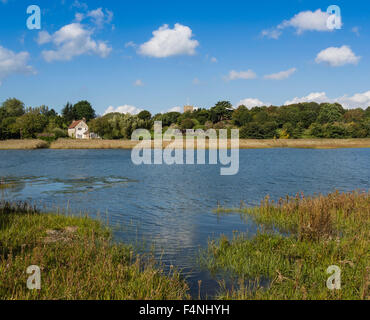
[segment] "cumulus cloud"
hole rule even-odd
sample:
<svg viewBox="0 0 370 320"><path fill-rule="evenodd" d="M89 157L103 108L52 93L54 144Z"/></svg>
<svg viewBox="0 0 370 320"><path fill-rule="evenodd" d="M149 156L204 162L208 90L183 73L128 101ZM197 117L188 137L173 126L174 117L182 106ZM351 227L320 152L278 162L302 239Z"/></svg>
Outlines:
<svg viewBox="0 0 370 320"><path fill-rule="evenodd" d="M181 112L181 110L182 108L178 106L176 107L174 107L165 112L161 112L163 113L172 112Z"/></svg>
<svg viewBox="0 0 370 320"><path fill-rule="evenodd" d="M241 106L242 105L246 106L248 108L259 107L267 105L260 100L256 98L247 98L240 101L239 102L236 106L237 107Z"/></svg>
<svg viewBox="0 0 370 320"><path fill-rule="evenodd" d="M51 35L45 31L41 31L37 40L39 44L51 43L57 48L54 50L46 50L42 51L42 55L47 62L66 60L67 61L71 60L73 57L85 54L94 54L104 58L108 56L112 49L105 41L96 41L92 39L93 31L86 28L81 23L73 23L63 27Z"/></svg>
<svg viewBox="0 0 370 320"><path fill-rule="evenodd" d="M153 37L147 42L146 42L139 47L138 53L142 55L158 58L163 58L178 55L194 55L196 51L195 50L199 45L199 41L191 39L193 36L192 31L189 27L177 23L172 30L167 24L162 26L157 30L153 31Z"/></svg>
<svg viewBox="0 0 370 320"><path fill-rule="evenodd" d="M282 34L282 30L291 27L295 29L297 34L299 35L307 31L332 32L331 31L335 30L328 28L327 24L328 20L332 15L319 9L315 11L304 11L300 12L294 16L290 19L284 21L276 27L268 30L263 30L261 34L262 36L274 39L278 39ZM341 28L343 24L340 18L337 19L338 27Z"/></svg>
<svg viewBox="0 0 370 320"><path fill-rule="evenodd" d="M369 91L362 93L357 93L352 96L345 95L339 98L338 99L339 104L340 103L347 108L358 108L358 107L362 108L366 108L370 106L370 89Z"/></svg>
<svg viewBox="0 0 370 320"><path fill-rule="evenodd" d="M289 78L290 76L294 74L297 70L296 68L292 68L290 69L285 71L281 71L281 72L268 75L264 76L265 79L276 80L281 80Z"/></svg>
<svg viewBox="0 0 370 320"><path fill-rule="evenodd" d="M87 12L86 17L87 17L91 18L93 22L97 27L102 28L105 24L109 24L112 22L113 18L113 12L106 9L105 8L105 13L102 8L98 8L98 9Z"/></svg>
<svg viewBox="0 0 370 320"><path fill-rule="evenodd" d="M367 108L370 104L370 91L362 93L357 93L351 96L345 95L340 97L334 98L329 98L325 92L315 92L303 97L296 97L291 100L286 101L285 104L286 105L305 102L310 102L325 103L323 102L335 103L335 102L339 103L344 107L349 109L354 108Z"/></svg>
<svg viewBox="0 0 370 320"><path fill-rule="evenodd" d="M349 46L344 45L341 47L330 47L326 49L319 52L315 60L317 64L318 63L326 63L333 67L337 67L342 66L348 64L352 64L357 65L361 57L355 55L354 53Z"/></svg>
<svg viewBox="0 0 370 320"><path fill-rule="evenodd" d="M308 102L316 102L318 103L329 102L330 99L327 97L325 92L313 92L315 93L310 93L309 95L302 97L296 97L291 100L286 101L285 104L286 105L299 103Z"/></svg>
<svg viewBox="0 0 370 320"><path fill-rule="evenodd" d="M16 53L6 48L0 46L0 84L1 86L1 81L11 75L20 73L23 74L32 74L36 73L32 66L30 66L27 64L30 56L28 52L22 52Z"/></svg>
<svg viewBox="0 0 370 320"><path fill-rule="evenodd" d="M39 45L42 45L51 41L52 40L52 36L46 31L42 31L38 33L38 37L37 40L36 40Z"/></svg>
<svg viewBox="0 0 370 320"><path fill-rule="evenodd" d="M139 113L144 110L138 108L134 106L128 105L124 105L122 106L116 107L116 108L112 106L109 106L104 113L104 115L111 113L118 113L135 115Z"/></svg>
<svg viewBox="0 0 370 320"><path fill-rule="evenodd" d="M257 77L256 73L249 69L250 70L244 71L239 71L231 70L228 76L225 77L226 80L229 81L241 79L247 80L248 79L254 79Z"/></svg>

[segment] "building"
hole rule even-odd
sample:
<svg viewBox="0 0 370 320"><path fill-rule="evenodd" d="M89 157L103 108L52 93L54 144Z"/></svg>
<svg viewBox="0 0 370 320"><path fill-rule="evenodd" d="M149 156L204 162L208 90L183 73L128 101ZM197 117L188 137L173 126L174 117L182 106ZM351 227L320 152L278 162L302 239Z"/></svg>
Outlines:
<svg viewBox="0 0 370 320"><path fill-rule="evenodd" d="M79 139L90 139L91 137L88 126L86 123L86 119L81 119L83 120L73 121L72 123L68 129L68 136L72 138Z"/></svg>
<svg viewBox="0 0 370 320"><path fill-rule="evenodd" d="M184 107L184 113L188 112L192 112L191 113L194 111L194 107L189 105L185 106Z"/></svg>

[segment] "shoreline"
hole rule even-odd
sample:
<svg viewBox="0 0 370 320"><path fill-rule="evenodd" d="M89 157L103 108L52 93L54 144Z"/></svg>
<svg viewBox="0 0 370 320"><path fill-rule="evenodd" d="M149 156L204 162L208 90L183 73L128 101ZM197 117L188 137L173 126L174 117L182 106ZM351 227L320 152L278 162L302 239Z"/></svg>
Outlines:
<svg viewBox="0 0 370 320"><path fill-rule="evenodd" d="M85 149L122 149L131 150L139 143L135 141L125 140L84 140L60 139L49 144L41 140L31 139L29 140L8 140L0 141L0 150L28 150L45 149L62 150ZM239 139L239 149L261 149L284 148L313 149L330 149L353 148L370 148L370 138L366 139L309 139L275 140L272 139L268 140L244 139ZM180 144L174 146L177 149L186 149L184 140L184 145ZM172 142L163 142L163 148L165 148ZM206 143L205 149L209 149L208 140ZM230 140L228 140L228 148L231 148ZM154 144L152 141L152 148L154 148ZM197 148L195 142L195 150Z"/></svg>

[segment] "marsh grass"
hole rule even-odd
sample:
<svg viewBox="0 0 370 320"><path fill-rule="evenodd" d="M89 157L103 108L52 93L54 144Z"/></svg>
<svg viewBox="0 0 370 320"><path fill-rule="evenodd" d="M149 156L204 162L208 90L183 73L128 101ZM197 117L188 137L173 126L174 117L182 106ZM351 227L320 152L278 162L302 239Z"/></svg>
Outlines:
<svg viewBox="0 0 370 320"><path fill-rule="evenodd" d="M231 290L221 289L218 298L225 299L369 299L370 267L370 194L357 192L347 193L335 192L327 196L307 197L299 195L282 199L276 203L267 198L257 208L217 209L216 213L237 212L255 220L261 227L257 235L251 238L241 233L234 235L233 239L222 237L217 241L211 241L206 252L202 256L202 263L213 272L229 272L240 279L238 287ZM342 289L334 291L327 290L326 283L329 276L326 271L330 265L338 265L342 271ZM268 285L256 285L264 279L269 279Z"/></svg>
<svg viewBox="0 0 370 320"><path fill-rule="evenodd" d="M349 148L370 148L370 139L308 139L286 140L272 140L240 139L239 142L240 149L255 149L278 148L301 148L324 149ZM138 144L137 142L128 140L85 140L63 139L59 139L58 141L52 142L50 148L55 149L131 149ZM183 143L175 144L175 148L185 148L186 144L184 139ZM166 148L170 142L163 141L163 148ZM209 142L207 139L205 146L206 149L209 149ZM229 139L228 144L228 148L232 147ZM195 142L195 148L197 146ZM152 143L152 149L154 146Z"/></svg>
<svg viewBox="0 0 370 320"><path fill-rule="evenodd" d="M0 211L0 299L78 299L111 299L116 300L139 299L181 299L188 298L188 287L177 271L173 269L169 272L164 272L162 267L150 256L140 256L135 254L131 246L113 243L110 229L100 222L87 217L67 216L52 214L41 214L36 208L25 203L1 203ZM27 277L26 270L29 265L38 265L41 269L41 290L37 291L28 290L26 286Z"/></svg>
<svg viewBox="0 0 370 320"><path fill-rule="evenodd" d="M40 149L44 149L49 147L49 145L46 141L35 139L28 139L26 140L10 140L0 141L0 150L27 150Z"/></svg>
<svg viewBox="0 0 370 320"><path fill-rule="evenodd" d="M259 140L255 139L239 139L239 149L256 149L279 148L327 149L348 148L370 148L370 139L294 139L288 140L280 139L263 139ZM61 149L131 149L137 145L137 142L128 140L87 140L65 139L62 138L50 143L40 140L12 140L0 141L0 150L15 149L38 149L42 148ZM175 145L175 148L185 148L185 138L183 143ZM163 142L163 147L166 148L170 142ZM209 149L209 143L206 141L205 149ZM229 139L228 144L228 148L232 147Z"/></svg>

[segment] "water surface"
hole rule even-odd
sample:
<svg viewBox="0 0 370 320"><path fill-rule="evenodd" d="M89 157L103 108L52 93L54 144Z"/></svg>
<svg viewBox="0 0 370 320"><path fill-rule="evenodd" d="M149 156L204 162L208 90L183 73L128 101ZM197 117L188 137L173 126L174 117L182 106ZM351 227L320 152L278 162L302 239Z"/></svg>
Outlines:
<svg viewBox="0 0 370 320"><path fill-rule="evenodd" d="M253 235L258 227L251 221L243 222L237 214L219 217L211 211L219 204L230 207L239 206L241 200L250 205L256 205L267 195L274 199L302 192L308 195L333 192L336 188L341 191L350 191L356 189L369 190L370 162L370 149L306 150L298 149L264 149L260 150L240 150L240 170L237 176L220 176L220 167L211 165L151 166L136 166L132 164L130 150L45 150L23 151L0 151L0 177L13 182L15 187L5 190L2 196L9 200L28 200L36 203L48 210L56 208L77 212L87 212L93 217L107 217L110 224L118 229L115 234L117 241L125 241L135 244L145 242L147 250L155 243L154 252L168 266L173 265L181 268L188 279L192 294L197 297L198 293L198 280L202 280L202 295L212 296L218 289L217 282L206 272L200 270L196 262L199 250L206 247L208 240L223 234L231 236L233 231L246 231Z"/></svg>

